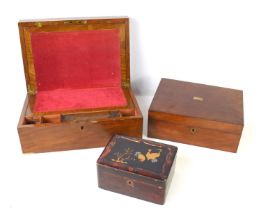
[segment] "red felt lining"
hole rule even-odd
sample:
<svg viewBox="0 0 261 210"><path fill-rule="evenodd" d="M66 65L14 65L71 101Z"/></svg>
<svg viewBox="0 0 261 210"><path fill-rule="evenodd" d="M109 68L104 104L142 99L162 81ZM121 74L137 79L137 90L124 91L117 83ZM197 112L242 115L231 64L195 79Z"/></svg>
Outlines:
<svg viewBox="0 0 261 210"><path fill-rule="evenodd" d="M114 106L124 106L128 104L121 88L120 44L119 30L90 30L88 31L52 32L32 32L31 37L32 51L36 76L37 92L34 112L61 111L79 109L98 108Z"/></svg>
<svg viewBox="0 0 261 210"><path fill-rule="evenodd" d="M97 88L75 89L60 89L49 91L41 91L37 93L36 98L35 107L34 112L50 112L60 110L70 110L90 108L114 107L117 106L126 106L126 100L124 96L123 90L119 87L112 87L110 88Z"/></svg>

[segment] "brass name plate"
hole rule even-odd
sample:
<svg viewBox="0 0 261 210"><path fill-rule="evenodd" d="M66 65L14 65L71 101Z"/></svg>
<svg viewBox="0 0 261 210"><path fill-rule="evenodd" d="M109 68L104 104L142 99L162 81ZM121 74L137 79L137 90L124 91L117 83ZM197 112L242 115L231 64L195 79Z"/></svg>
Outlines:
<svg viewBox="0 0 261 210"><path fill-rule="evenodd" d="M199 101L203 101L205 99L203 97L193 96L193 100Z"/></svg>

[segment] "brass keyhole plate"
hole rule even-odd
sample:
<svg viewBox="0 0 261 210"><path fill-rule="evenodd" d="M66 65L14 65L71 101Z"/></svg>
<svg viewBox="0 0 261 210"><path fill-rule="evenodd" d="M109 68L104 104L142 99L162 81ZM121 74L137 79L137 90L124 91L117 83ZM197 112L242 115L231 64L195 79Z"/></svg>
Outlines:
<svg viewBox="0 0 261 210"><path fill-rule="evenodd" d="M191 134L195 134L197 131L197 129L195 128L191 128L190 130Z"/></svg>
<svg viewBox="0 0 261 210"><path fill-rule="evenodd" d="M131 187L134 187L134 183L133 180L127 180L127 185Z"/></svg>

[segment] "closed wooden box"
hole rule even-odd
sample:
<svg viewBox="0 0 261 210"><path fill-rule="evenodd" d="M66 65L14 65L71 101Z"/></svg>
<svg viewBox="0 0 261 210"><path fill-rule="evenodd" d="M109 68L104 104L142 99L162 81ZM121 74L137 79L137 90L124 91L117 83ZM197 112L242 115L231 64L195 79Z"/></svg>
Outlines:
<svg viewBox="0 0 261 210"><path fill-rule="evenodd" d="M142 116L136 100L133 94L130 83L129 31L129 18L90 18L88 19L70 19L27 21L18 22L19 28L27 90L27 95L18 125L18 130L23 152L43 152L98 147L105 146L112 135L116 133L139 137L142 135Z"/></svg>
<svg viewBox="0 0 261 210"><path fill-rule="evenodd" d="M108 190L130 196L148 201L159 204L163 204L165 200L171 181L174 171L177 147L146 140L117 135L114 135L97 161L98 183L99 187Z"/></svg>
<svg viewBox="0 0 261 210"><path fill-rule="evenodd" d="M168 79L161 79L161 81L149 109L148 118L148 136L150 137L168 140L205 147L232 152L236 152L238 147L244 125L243 106L243 91L206 85L179 81Z"/></svg>

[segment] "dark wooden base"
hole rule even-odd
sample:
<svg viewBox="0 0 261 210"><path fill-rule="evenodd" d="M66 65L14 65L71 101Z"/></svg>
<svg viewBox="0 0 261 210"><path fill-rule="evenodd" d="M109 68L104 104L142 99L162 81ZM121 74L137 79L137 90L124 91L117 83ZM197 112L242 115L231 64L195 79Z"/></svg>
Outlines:
<svg viewBox="0 0 261 210"><path fill-rule="evenodd" d="M144 200L158 204L164 204L166 196L166 191L165 193L166 185L166 180L159 180L148 177L146 177L124 171L106 166L97 164L98 176L98 183L100 188L114 192Z"/></svg>

